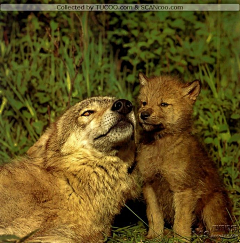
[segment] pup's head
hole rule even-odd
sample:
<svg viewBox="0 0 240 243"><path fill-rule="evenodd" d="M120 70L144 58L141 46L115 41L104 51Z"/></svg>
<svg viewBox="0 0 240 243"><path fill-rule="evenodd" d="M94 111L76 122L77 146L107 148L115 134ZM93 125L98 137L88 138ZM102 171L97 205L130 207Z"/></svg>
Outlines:
<svg viewBox="0 0 240 243"><path fill-rule="evenodd" d="M161 76L157 77L149 78L140 73L139 76L140 83L141 85L139 97L140 106L139 113L139 120L140 124L146 132L147 131L157 132L160 134L175 133L183 131L191 127L191 121L193 104L195 103L196 99L200 92L200 82L197 80L187 84L180 81L178 78L169 76Z"/></svg>
<svg viewBox="0 0 240 243"><path fill-rule="evenodd" d="M119 151L122 147L127 146L130 142L134 142L135 120L131 102L127 100L108 97L94 97L82 101L78 103L65 112L40 138L28 151L28 156L41 156L46 152L51 154L58 153L65 155L75 153L80 149L84 148L110 154L114 151Z"/></svg>

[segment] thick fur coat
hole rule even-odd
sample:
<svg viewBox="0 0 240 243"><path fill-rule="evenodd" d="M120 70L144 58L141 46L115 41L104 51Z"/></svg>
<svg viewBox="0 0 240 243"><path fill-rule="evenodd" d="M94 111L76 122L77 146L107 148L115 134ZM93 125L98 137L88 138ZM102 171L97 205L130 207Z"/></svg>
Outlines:
<svg viewBox="0 0 240 243"><path fill-rule="evenodd" d="M126 200L135 197L137 193L137 188L131 168L134 161L135 116L132 110L132 104L126 100L119 100L109 97L96 97L79 102L64 113L40 138L29 150L27 156L0 167L0 234L13 234L22 237L33 231L38 230L28 241L35 242L85 242L101 242L110 232L111 224L115 215L119 213Z"/></svg>
<svg viewBox="0 0 240 243"><path fill-rule="evenodd" d="M147 214L149 226L147 238L152 238L163 235L165 223L172 225L176 235L184 237L189 240L191 236L191 230L196 229L203 232L207 232L212 236L222 236L227 232L231 223L230 217L231 209L231 205L226 191L220 178L216 167L198 140L192 133L192 113L193 105L200 91L200 85L199 81L185 84L178 79L170 76L164 76L148 78L141 74L139 75L141 86L139 97L140 106L139 111L139 121L143 129L140 145L138 149L137 164L144 181L143 191L147 206Z"/></svg>

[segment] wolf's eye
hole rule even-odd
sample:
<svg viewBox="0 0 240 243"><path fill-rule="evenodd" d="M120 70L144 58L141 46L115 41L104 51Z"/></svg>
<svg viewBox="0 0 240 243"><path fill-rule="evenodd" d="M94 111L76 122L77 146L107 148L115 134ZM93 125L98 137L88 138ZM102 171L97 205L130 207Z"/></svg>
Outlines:
<svg viewBox="0 0 240 243"><path fill-rule="evenodd" d="M92 110L88 110L84 112L80 115L83 116L89 116L95 112Z"/></svg>
<svg viewBox="0 0 240 243"><path fill-rule="evenodd" d="M147 104L147 102L142 102L142 106L146 106Z"/></svg>
<svg viewBox="0 0 240 243"><path fill-rule="evenodd" d="M163 107L167 107L169 104L164 102L163 101L160 105Z"/></svg>

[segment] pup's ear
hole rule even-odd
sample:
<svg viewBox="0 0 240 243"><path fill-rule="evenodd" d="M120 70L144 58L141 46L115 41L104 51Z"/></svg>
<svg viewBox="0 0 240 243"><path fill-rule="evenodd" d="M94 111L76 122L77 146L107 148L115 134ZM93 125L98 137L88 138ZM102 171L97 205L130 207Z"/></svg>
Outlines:
<svg viewBox="0 0 240 243"><path fill-rule="evenodd" d="M138 77L139 77L140 84L143 86L147 84L148 80L148 79L143 73L139 73Z"/></svg>
<svg viewBox="0 0 240 243"><path fill-rule="evenodd" d="M195 102L200 92L201 88L201 84L199 80L194 80L194 81L188 84L186 85L188 86L183 87L183 96L188 96L190 100L193 100L191 101Z"/></svg>
<svg viewBox="0 0 240 243"><path fill-rule="evenodd" d="M33 146L30 147L27 152L27 155L31 157L39 157L43 156L46 152L46 146L49 139L52 133L52 129L50 128L49 127L46 131Z"/></svg>

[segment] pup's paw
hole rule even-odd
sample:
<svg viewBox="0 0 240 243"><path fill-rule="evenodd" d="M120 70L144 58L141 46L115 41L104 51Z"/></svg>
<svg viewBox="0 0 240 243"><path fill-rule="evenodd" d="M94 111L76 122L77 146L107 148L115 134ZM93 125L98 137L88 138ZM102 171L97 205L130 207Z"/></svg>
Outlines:
<svg viewBox="0 0 240 243"><path fill-rule="evenodd" d="M161 233L157 234L158 233L152 230L149 230L147 236L146 234L146 239L153 239L157 238L161 239L163 235Z"/></svg>

